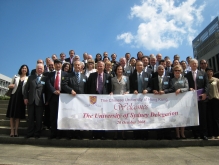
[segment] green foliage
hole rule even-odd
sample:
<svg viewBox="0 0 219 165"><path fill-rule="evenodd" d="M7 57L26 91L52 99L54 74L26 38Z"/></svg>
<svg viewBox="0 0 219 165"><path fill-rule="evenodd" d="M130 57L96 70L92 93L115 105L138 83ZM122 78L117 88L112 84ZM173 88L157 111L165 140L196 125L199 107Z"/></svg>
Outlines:
<svg viewBox="0 0 219 165"><path fill-rule="evenodd" d="M10 98L11 97L5 96L0 96L0 100L9 100Z"/></svg>

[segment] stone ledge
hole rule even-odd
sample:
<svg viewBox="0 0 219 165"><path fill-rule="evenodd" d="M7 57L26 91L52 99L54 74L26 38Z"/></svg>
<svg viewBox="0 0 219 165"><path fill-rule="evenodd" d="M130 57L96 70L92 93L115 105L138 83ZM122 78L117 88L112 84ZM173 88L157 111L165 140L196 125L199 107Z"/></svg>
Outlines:
<svg viewBox="0 0 219 165"><path fill-rule="evenodd" d="M70 140L62 139L59 140L55 139L50 140L44 137L37 139L34 138L26 139L24 137L20 137L12 138L8 136L4 135L0 135L0 143L5 144L22 144L29 145L46 146L65 147L82 148L86 147L91 148L170 148L181 147L210 146L219 146L219 140L212 140L204 141L200 139L196 139L176 140L124 140L91 140L87 139L79 140L74 139Z"/></svg>

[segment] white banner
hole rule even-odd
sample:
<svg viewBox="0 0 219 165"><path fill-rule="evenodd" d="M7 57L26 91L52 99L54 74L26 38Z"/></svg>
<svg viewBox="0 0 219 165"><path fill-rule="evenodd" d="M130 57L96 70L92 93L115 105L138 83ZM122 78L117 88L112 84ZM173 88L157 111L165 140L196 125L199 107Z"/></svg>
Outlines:
<svg viewBox="0 0 219 165"><path fill-rule="evenodd" d="M69 130L67 129L82 130L122 130L145 129L165 128L176 127L192 126L199 125L198 112L197 93L192 91L188 92L182 93L175 95L175 93L160 95L148 94L144 95L142 94L134 95L136 94L116 95L94 95L80 94L73 96L69 94L61 94L59 98L58 127L58 129Z"/></svg>

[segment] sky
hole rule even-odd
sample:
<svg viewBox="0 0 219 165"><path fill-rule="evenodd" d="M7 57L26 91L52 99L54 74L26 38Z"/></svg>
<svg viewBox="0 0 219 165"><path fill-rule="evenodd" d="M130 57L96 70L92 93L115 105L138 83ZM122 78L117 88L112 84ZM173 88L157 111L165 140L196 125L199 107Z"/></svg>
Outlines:
<svg viewBox="0 0 219 165"><path fill-rule="evenodd" d="M73 49L76 55L79 55L81 59L84 52L91 54L94 59L96 54L106 52L110 55L113 53L117 53L117 61L128 52L135 58L138 51L142 51L144 55L156 54L161 53L163 57L168 56L172 59L175 54L180 55L182 61L188 56L193 56L192 41L216 16L219 16L219 5L218 0L127 0L30 0L0 0L0 51L1 55L0 68L0 73L12 78L18 71L22 64L27 64L30 70L35 68L37 59L41 59L45 60L46 57L50 57L55 53L58 57L62 51L69 57L68 51Z"/></svg>

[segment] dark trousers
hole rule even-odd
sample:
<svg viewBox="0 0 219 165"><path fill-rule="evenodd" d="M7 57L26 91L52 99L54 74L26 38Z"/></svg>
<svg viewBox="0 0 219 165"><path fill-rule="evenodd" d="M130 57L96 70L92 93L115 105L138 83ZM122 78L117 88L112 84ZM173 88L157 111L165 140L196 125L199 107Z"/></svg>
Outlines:
<svg viewBox="0 0 219 165"><path fill-rule="evenodd" d="M102 131L97 130L93 130L95 131L92 131L92 139L93 137L96 138L103 138L104 137L105 139L105 131L100 130Z"/></svg>
<svg viewBox="0 0 219 165"><path fill-rule="evenodd" d="M209 101L207 105L207 109L208 123L208 130L209 136L219 136L219 100L214 98L210 100Z"/></svg>
<svg viewBox="0 0 219 165"><path fill-rule="evenodd" d="M207 123L206 108L206 102L204 101L198 101L198 105L199 117L199 126L194 126L193 129L193 133L194 137L198 137L201 136L199 137L207 136Z"/></svg>
<svg viewBox="0 0 219 165"><path fill-rule="evenodd" d="M57 124L58 114L59 98L58 96L52 96L54 97L50 100L49 104L50 114L50 121L51 129L50 127L51 132L51 136L60 136L59 133L59 131L57 129Z"/></svg>
<svg viewBox="0 0 219 165"><path fill-rule="evenodd" d="M50 128L50 109L49 105L45 105L45 109L43 121L44 125L48 128Z"/></svg>
<svg viewBox="0 0 219 165"><path fill-rule="evenodd" d="M44 106L39 106L35 105L35 103L28 105L28 123L27 136L40 136L42 126L43 114L44 110ZM36 127L35 125L34 120L35 118L36 123Z"/></svg>
<svg viewBox="0 0 219 165"><path fill-rule="evenodd" d="M171 132L171 128L161 128L163 129L158 129L156 130L157 134L157 140L166 139L171 140L172 139Z"/></svg>
<svg viewBox="0 0 219 165"><path fill-rule="evenodd" d="M148 131L146 130L133 130L133 139L148 139Z"/></svg>

